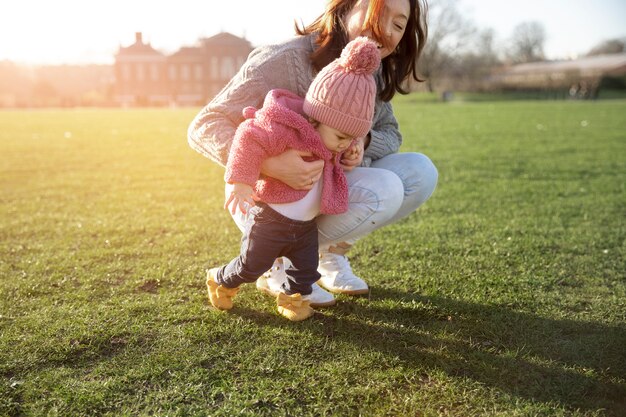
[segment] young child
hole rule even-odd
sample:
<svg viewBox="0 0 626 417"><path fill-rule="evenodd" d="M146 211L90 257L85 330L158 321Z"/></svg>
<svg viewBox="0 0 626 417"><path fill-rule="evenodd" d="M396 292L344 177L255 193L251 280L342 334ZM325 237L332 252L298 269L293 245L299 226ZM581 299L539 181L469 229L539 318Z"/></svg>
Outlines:
<svg viewBox="0 0 626 417"><path fill-rule="evenodd" d="M371 128L376 90L376 85L373 74L380 65L380 56L376 44L365 37L358 37L345 47L340 57L321 70L312 83L304 99L286 90L271 90L267 95L261 109L245 108L243 112L246 120L238 127L228 159L225 181L234 186L224 205L234 213L239 208L247 217L240 255L224 266L210 269L207 274L207 288L211 305L222 310L229 310L241 284L254 282L271 267L275 259L284 256L292 262L287 271L288 280L277 297L278 311L289 320L300 321L312 316L314 312L306 297L312 290L312 286L320 277L318 271L318 233L315 217L320 214L340 214L348 209L348 185L340 162L341 154L347 151L355 141L361 140ZM273 178L260 176L260 167L265 158L280 154L288 149L307 151L325 162L322 176L310 190L296 190Z"/></svg>

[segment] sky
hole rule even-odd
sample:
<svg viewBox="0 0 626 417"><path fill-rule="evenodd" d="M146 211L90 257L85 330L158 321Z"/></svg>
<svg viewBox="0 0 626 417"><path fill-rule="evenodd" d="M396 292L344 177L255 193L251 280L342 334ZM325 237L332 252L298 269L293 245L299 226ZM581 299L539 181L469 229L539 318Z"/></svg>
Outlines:
<svg viewBox="0 0 626 417"><path fill-rule="evenodd" d="M323 11L325 0L179 0L175 2L152 0L12 0L0 5L0 61L5 59L24 64L83 64L90 63L111 64L114 60L113 56L120 46L128 46L134 42L135 32L142 32L144 40L163 53L172 53L182 46L193 46L199 38L208 37L223 31L247 38L254 46L280 41L293 35L294 20L310 23ZM458 9L480 29L492 28L502 46L518 22L537 21L544 25L547 35L545 51L549 59L569 58L583 54L603 40L626 37L626 0L458 0Z"/></svg>

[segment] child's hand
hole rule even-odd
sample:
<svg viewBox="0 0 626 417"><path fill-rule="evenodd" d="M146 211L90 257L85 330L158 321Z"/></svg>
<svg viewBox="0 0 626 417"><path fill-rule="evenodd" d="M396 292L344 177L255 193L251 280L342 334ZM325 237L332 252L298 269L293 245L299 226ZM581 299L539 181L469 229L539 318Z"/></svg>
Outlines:
<svg viewBox="0 0 626 417"><path fill-rule="evenodd" d="M350 171L355 167L360 165L363 159L364 151L364 145L363 138L359 138L354 140L348 149L342 154L340 163L345 171Z"/></svg>
<svg viewBox="0 0 626 417"><path fill-rule="evenodd" d="M248 208L255 206L255 202L253 198L253 189L250 185L239 183L234 183L233 188L226 201L223 208L227 210L230 205L231 214L234 215L238 207L243 214L247 214Z"/></svg>

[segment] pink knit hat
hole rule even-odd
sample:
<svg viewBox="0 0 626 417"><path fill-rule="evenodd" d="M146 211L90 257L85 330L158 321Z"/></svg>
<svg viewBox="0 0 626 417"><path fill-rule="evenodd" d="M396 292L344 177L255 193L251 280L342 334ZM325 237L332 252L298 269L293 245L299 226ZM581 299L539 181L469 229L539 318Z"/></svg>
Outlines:
<svg viewBox="0 0 626 417"><path fill-rule="evenodd" d="M373 74L380 65L380 56L376 44L366 37L358 37L346 45L339 58L329 64L318 73L309 88L304 101L303 110L310 117L341 132L357 137L365 136L371 128L374 110L376 91L376 85Z"/></svg>

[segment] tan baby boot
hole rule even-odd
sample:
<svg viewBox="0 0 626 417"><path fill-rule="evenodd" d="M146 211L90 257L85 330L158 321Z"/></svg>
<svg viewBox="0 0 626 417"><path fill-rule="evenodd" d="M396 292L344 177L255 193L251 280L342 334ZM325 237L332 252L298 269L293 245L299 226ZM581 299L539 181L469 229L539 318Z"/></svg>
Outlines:
<svg viewBox="0 0 626 417"><path fill-rule="evenodd" d="M215 280L216 274L219 268L213 268L207 271L207 281L206 281L209 299L212 305L216 308L222 310L230 310L233 306L232 300L239 291L239 287L235 288L227 288L219 284Z"/></svg>
<svg viewBox="0 0 626 417"><path fill-rule="evenodd" d="M314 315L314 311L310 306L309 300L303 299L302 295L298 293L296 294L290 295L280 292L277 297L278 312L292 321L302 321Z"/></svg>

